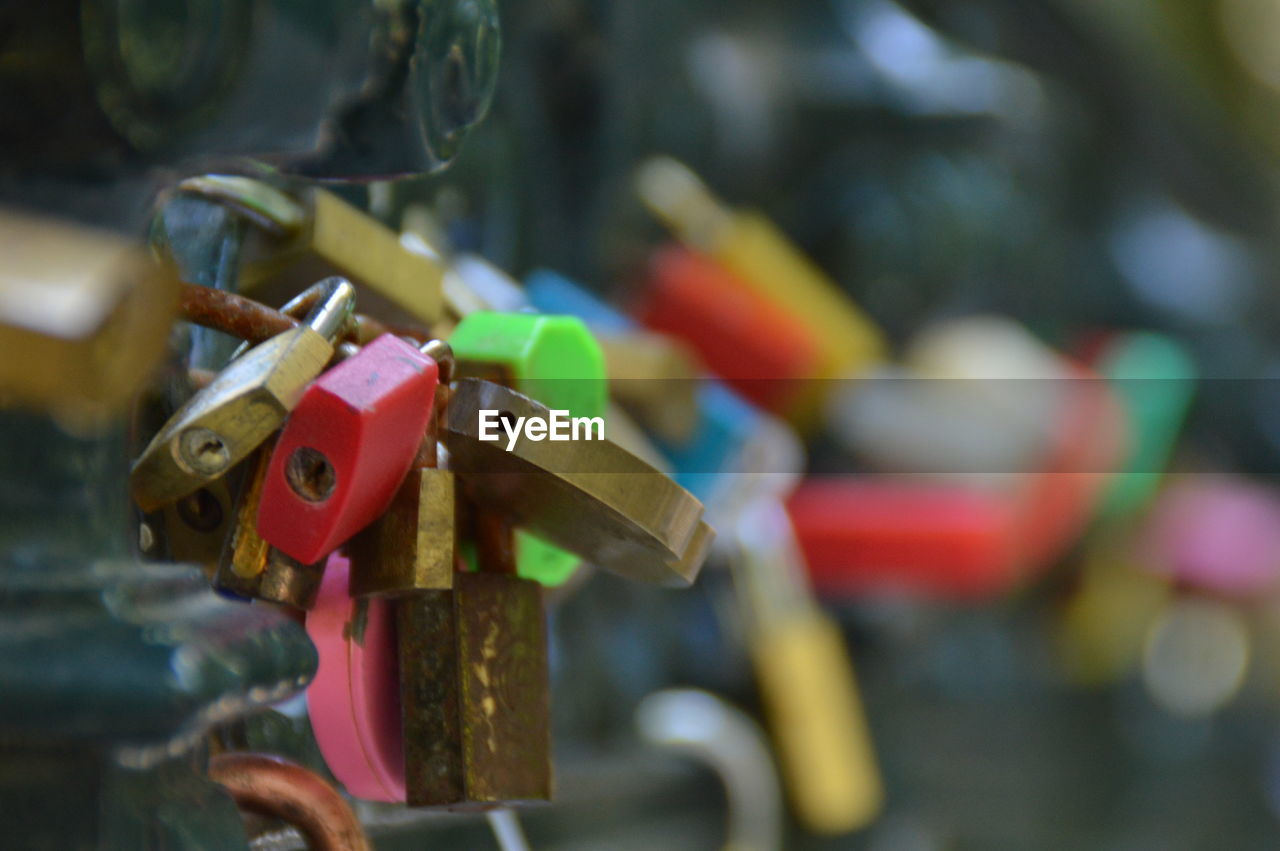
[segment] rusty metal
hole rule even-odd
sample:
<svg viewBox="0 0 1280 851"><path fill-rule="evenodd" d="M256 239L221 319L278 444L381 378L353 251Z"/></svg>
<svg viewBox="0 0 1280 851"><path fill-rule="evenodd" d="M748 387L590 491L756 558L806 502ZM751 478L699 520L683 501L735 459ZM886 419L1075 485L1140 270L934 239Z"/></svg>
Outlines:
<svg viewBox="0 0 1280 851"><path fill-rule="evenodd" d="M265 568L259 577L256 597L264 601L282 604L300 610L310 610L315 605L323 578L326 561L322 560L314 564L305 564L272 547Z"/></svg>
<svg viewBox="0 0 1280 851"><path fill-rule="evenodd" d="M302 324L291 312L303 314L315 304L318 294L309 291L288 305L289 312L272 308L255 300L229 291L192 284L184 284L181 289L177 314L180 319L233 336L255 345ZM385 323L363 314L356 314L353 325L342 337L362 345L385 333L391 333L409 338L417 345L429 336L425 330L416 326Z"/></svg>
<svg viewBox="0 0 1280 851"><path fill-rule="evenodd" d="M213 756L209 763L209 777L226 788L240 809L253 814L282 820L296 827L314 851L371 851L372 846L352 808L331 785L309 770L280 758L263 754L233 752Z"/></svg>
<svg viewBox="0 0 1280 851"><path fill-rule="evenodd" d="M182 320L226 333L255 345L302 323L298 320L251 299L223 290L191 284L184 284L180 295L178 314Z"/></svg>
<svg viewBox="0 0 1280 851"><path fill-rule="evenodd" d="M408 805L441 807L481 808L502 803L549 800L552 792L549 687L545 628L540 585L514 576L484 573L458 573L452 590L423 592L397 601L397 615Z"/></svg>

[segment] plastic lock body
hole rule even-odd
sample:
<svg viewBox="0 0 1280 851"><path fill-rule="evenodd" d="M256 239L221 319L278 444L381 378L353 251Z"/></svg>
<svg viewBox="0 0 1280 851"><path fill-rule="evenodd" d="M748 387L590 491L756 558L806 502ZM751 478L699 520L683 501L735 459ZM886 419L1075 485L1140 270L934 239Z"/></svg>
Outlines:
<svg viewBox="0 0 1280 851"><path fill-rule="evenodd" d="M310 564L327 555L384 512L412 463L430 420L438 377L436 361L397 337L384 334L352 357L325 373L309 387L280 435L268 472L258 517L259 533L269 542L294 558Z"/></svg>
<svg viewBox="0 0 1280 851"><path fill-rule="evenodd" d="M465 317L448 340L459 362L459 377L476 376L508 380L515 389L544 403L551 410L568 410L573 417L604 417L607 406L607 382L602 351L585 325L577 317L479 311ZM548 587L564 583L575 571L580 559L528 533L519 532L516 537L518 575L533 579Z"/></svg>

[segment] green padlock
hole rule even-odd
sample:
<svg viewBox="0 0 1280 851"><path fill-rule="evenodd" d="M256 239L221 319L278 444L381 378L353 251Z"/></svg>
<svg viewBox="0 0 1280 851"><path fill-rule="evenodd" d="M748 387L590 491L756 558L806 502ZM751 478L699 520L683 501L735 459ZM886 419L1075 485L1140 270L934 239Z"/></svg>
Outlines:
<svg viewBox="0 0 1280 851"><path fill-rule="evenodd" d="M1169 337L1151 332L1120 334L1101 353L1096 362L1096 370L1110 382L1125 411L1130 428L1130 449L1123 466L1104 493L1097 514L1101 519L1112 519L1131 514L1149 502L1158 486L1161 474L1178 436L1195 391L1197 368L1191 353Z"/></svg>
<svg viewBox="0 0 1280 851"><path fill-rule="evenodd" d="M566 316L479 311L464 317L448 340L458 361L457 376L497 380L551 408L569 411L573 417L605 417L608 403L607 376L601 348L583 322L576 317ZM517 574L551 588L562 584L577 570L579 558L526 532L516 534Z"/></svg>

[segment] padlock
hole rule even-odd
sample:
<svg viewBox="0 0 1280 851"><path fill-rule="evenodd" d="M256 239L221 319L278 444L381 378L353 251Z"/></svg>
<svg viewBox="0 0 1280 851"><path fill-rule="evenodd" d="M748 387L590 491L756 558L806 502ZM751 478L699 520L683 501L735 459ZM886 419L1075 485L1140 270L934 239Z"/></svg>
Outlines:
<svg viewBox="0 0 1280 851"><path fill-rule="evenodd" d="M450 453L450 465L475 503L506 515L517 527L524 528L602 568L636 580L681 587L693 583L715 534L703 520L703 505L675 482L606 438L571 440L537 440L524 433L506 445L483 437L480 411L493 411L512 421L551 423L553 416L547 407L506 387L473 378L456 382L442 435Z"/></svg>
<svg viewBox="0 0 1280 851"><path fill-rule="evenodd" d="M435 416L429 418L428 426L407 474L403 477L388 506L374 521L350 540L346 548L353 566L350 575L350 594L354 597L377 595L399 595L423 590L451 588L454 571L458 568L460 519L454 475L451 471L438 468L438 419L446 406L455 364L450 346L437 339L425 345L422 351L437 361L440 382L436 389Z"/></svg>
<svg viewBox="0 0 1280 851"><path fill-rule="evenodd" d="M246 464L249 468L242 483L230 534L225 544L214 578L215 588L239 597L258 599L306 610L314 605L319 593L324 571L324 563L303 563L274 548L257 533L256 522L263 496L264 484L271 460L274 441L269 439Z"/></svg>
<svg viewBox="0 0 1280 851"><path fill-rule="evenodd" d="M87 425L118 415L162 358L179 286L173 269L148 257L143 247L115 234L64 221L4 209L0 211L0 257L5 258L0 275L0 359L0 404L30 407Z"/></svg>
<svg viewBox="0 0 1280 851"><path fill-rule="evenodd" d="M458 377L476 376L499 380L551 407L569 411L573 416L602 417L606 412L607 397L606 374L601 349L583 323L574 317L481 311L467 315L448 338L458 361ZM523 530L517 534L519 575L552 587L563 583L574 573L580 558Z"/></svg>
<svg viewBox="0 0 1280 851"><path fill-rule="evenodd" d="M1064 675L1073 683L1093 687L1112 684L1131 673L1141 660L1144 644L1152 626L1168 605L1173 589L1169 578L1144 570L1132 551L1129 536L1112 534L1090 535L1079 576L1068 598L1064 601L1057 620L1057 656Z"/></svg>
<svg viewBox="0 0 1280 851"><path fill-rule="evenodd" d="M600 347L584 324L575 317L481 311L468 315L457 327L449 340L457 361L457 378L509 376L512 388L552 408L567 410L574 416L599 417L604 415L607 401L607 375Z"/></svg>
<svg viewBox="0 0 1280 851"><path fill-rule="evenodd" d="M267 474L257 521L259 534L277 548L304 563L314 563L331 552L384 512L409 468L426 432L438 379L437 361L400 339L386 333L354 355L323 374L308 387L278 438Z"/></svg>
<svg viewBox="0 0 1280 851"><path fill-rule="evenodd" d="M396 599L407 803L411 806L444 806L452 808L485 808L502 804L550 800L552 792L549 686L546 634L540 585L530 579L483 571L457 573L451 590L426 591Z"/></svg>
<svg viewBox="0 0 1280 851"><path fill-rule="evenodd" d="M416 463L401 483L388 508L368 527L353 537L346 548L352 563L350 594L354 597L377 595L401 595L429 589L449 589L456 571L458 515L454 472Z"/></svg>
<svg viewBox="0 0 1280 851"><path fill-rule="evenodd" d="M870 467L883 472L928 475L955 485L958 481L1000 487L1038 469L1052 445L1062 407L1070 401L1069 364L1017 323L1001 317L975 316L935 323L912 337L900 366L873 368L858 382L843 382L829 399L827 417L831 433Z"/></svg>
<svg viewBox="0 0 1280 851"><path fill-rule="evenodd" d="M606 362L611 399L631 411L659 437L675 442L689 439L697 425L697 396L702 368L697 359L682 342L662 334L639 331L617 334L598 334L597 338Z"/></svg>
<svg viewBox="0 0 1280 851"><path fill-rule="evenodd" d="M1129 422L1130 438L1126 458L1103 494L1098 510L1099 516L1110 519L1130 514L1150 502L1161 480L1161 474L1178 436L1195 392L1197 368L1191 353L1173 339L1159 334L1144 332L1117 335L1103 344L1092 362L1093 368L1111 384Z"/></svg>
<svg viewBox="0 0 1280 851"><path fill-rule="evenodd" d="M1172 481L1154 503L1139 535L1139 556L1142 567L1179 585L1202 590L1221 597L1243 600L1266 598L1280 588L1280 489L1237 476L1201 474Z"/></svg>
<svg viewBox="0 0 1280 851"><path fill-rule="evenodd" d="M227 475L163 507L163 536L169 560L200 565L211 578L215 573L223 553L225 543L234 526L236 512L234 475Z"/></svg>
<svg viewBox="0 0 1280 851"><path fill-rule="evenodd" d="M1009 500L988 489L967 486L887 480L870 477L822 477L805 480L788 499L787 507L815 589L826 597L846 597L886 591L930 597L967 599L1005 592L1020 574L1016 510Z"/></svg>
<svg viewBox="0 0 1280 851"><path fill-rule="evenodd" d="M524 289L533 307L546 314L567 315L578 317L595 333L616 335L632 332L638 328L637 322L606 303L598 296L587 290L583 284L571 280L559 273L543 267L530 272L524 279Z"/></svg>
<svg viewBox="0 0 1280 851"><path fill-rule="evenodd" d="M885 359L885 343L882 333L868 317L771 222L761 214L727 209L685 165L661 156L644 163L637 175L637 188L643 202L686 243L720 263L755 292L775 304L780 315L787 315L811 330L819 345L821 366L815 378L849 378Z"/></svg>
<svg viewBox="0 0 1280 851"><path fill-rule="evenodd" d="M210 383L183 405L164 425L133 466L130 480L133 497L143 511L149 512L175 500L220 477L260 445L283 422L302 395L308 383L318 375L334 353L334 340L352 318L355 292L348 282L332 277L321 283L326 294L312 311L306 324L274 336L233 361Z"/></svg>
<svg viewBox="0 0 1280 851"><path fill-rule="evenodd" d="M838 625L819 608L811 593L801 555L784 506L774 501L762 501L748 507L740 517L731 569L746 622L746 637L783 772L798 820L810 830L828 834L846 833L869 824L883 805L883 785L848 650Z"/></svg>
<svg viewBox="0 0 1280 851"><path fill-rule="evenodd" d="M359 287L361 307L366 313L389 321L402 312L429 326L440 320L443 314L442 282L446 264L402 243L398 234L365 212L323 189L310 189L297 201L305 213L295 235L281 246L276 236L245 249L252 259L241 267L240 289L268 301L271 295L298 290L300 282L330 275L341 275Z"/></svg>
<svg viewBox="0 0 1280 851"><path fill-rule="evenodd" d="M708 369L745 398L766 410L784 414L807 392L826 391L812 386L821 376L821 349L812 329L779 309L775 303L741 282L722 263L677 245L660 248L650 259L645 287L633 312L646 327L684 341L698 354Z"/></svg>
<svg viewBox="0 0 1280 851"><path fill-rule="evenodd" d="M816 586L823 594L848 595L891 589L929 596L972 598L1000 594L1053 563L1082 531L1123 447L1123 424L1118 407L1105 383L1074 367L1075 379L1061 379L1061 417L1044 458L1031 473L1004 475L998 487L968 483L906 481L880 478L819 478L807 481L790 497L788 504Z"/></svg>
<svg viewBox="0 0 1280 851"><path fill-rule="evenodd" d="M307 691L308 713L316 741L331 772L350 794L361 799L389 802L405 802L405 754L401 720L399 666L397 659L396 616L392 601L376 599L353 599L348 593L350 562L338 553L329 558L317 604L306 616L306 629L320 656L316 675Z"/></svg>

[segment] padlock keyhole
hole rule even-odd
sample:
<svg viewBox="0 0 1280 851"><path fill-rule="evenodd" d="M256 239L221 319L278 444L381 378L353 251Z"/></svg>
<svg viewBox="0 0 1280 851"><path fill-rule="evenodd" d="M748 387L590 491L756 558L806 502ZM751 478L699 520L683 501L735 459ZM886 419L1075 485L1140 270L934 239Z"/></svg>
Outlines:
<svg viewBox="0 0 1280 851"><path fill-rule="evenodd" d="M322 453L312 448L303 446L297 449L291 454L286 466L286 479L290 487L298 496L310 502L323 502L331 496L336 486L336 471L329 459Z"/></svg>
<svg viewBox="0 0 1280 851"><path fill-rule="evenodd" d="M198 474L207 475L217 475L226 469L231 463L231 455L228 446L219 434L207 428L195 427L184 431L179 439L181 456L188 466Z"/></svg>
<svg viewBox="0 0 1280 851"><path fill-rule="evenodd" d="M202 488L178 501L177 506L178 514L186 525L199 532L213 532L222 524L223 512L221 503L208 489Z"/></svg>

